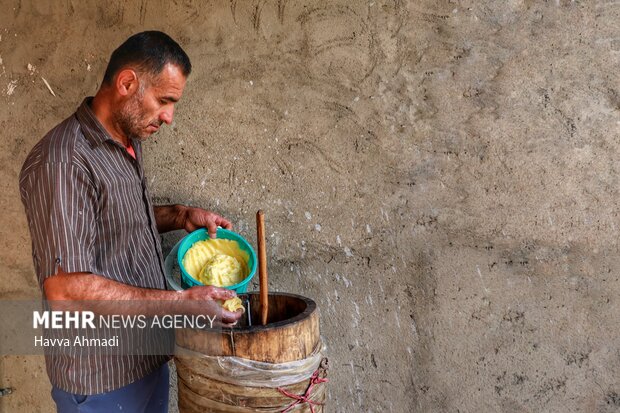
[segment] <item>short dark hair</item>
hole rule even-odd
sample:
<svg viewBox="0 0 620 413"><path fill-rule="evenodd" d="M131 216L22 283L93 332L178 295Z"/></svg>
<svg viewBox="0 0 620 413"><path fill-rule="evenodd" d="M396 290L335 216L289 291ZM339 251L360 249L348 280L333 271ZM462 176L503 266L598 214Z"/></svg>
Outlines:
<svg viewBox="0 0 620 413"><path fill-rule="evenodd" d="M103 84L111 84L113 79L117 72L129 65L135 65L136 69L147 73L153 76L160 74L166 64L171 63L179 67L186 78L191 73L191 63L189 57L181 47L171 37L164 33L159 31L145 31L131 36L112 53L103 80Z"/></svg>

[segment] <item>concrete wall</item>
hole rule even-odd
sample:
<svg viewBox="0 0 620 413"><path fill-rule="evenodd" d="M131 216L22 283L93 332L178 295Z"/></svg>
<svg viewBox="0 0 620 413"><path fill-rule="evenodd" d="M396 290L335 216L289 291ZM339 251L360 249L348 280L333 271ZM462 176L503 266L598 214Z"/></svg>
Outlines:
<svg viewBox="0 0 620 413"><path fill-rule="evenodd" d="M598 1L308 1L276 0L184 1L63 1L51 2L2 0L0 10L0 157L1 299L36 295L27 228L18 195L17 174L28 151L45 132L76 109L84 96L95 93L111 50L132 33L151 28L167 31L186 48L195 66L174 123L144 145L150 188L158 202L184 202L213 209L233 219L239 232L254 240L254 212L261 207L266 211L269 266L273 289L310 296L319 303L332 368L328 412L611 412L620 410L618 199L619 104L620 2ZM15 387L15 394L0 399L1 411L51 411L46 374L38 357L7 357L2 360L0 385ZM45 78L56 95L52 96L41 78Z"/></svg>

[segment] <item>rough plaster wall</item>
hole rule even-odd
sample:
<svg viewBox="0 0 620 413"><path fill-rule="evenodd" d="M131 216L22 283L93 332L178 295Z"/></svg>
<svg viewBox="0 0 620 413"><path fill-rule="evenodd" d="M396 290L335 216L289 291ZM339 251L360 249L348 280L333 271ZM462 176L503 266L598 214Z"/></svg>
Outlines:
<svg viewBox="0 0 620 413"><path fill-rule="evenodd" d="M158 201L191 203L216 210L235 220L237 230L254 240L254 212L261 207L267 216L269 270L273 289L309 295L319 303L332 368L328 411L461 412L611 412L620 410L619 316L617 171L620 43L620 4L615 1L246 1L108 1L104 7L91 0L54 2L1 0L0 23L1 216L1 299L37 293L31 267L28 234L17 191L17 174L28 151L45 132L75 109L84 95L94 94L111 49L132 33L147 28L163 29L179 40L193 59L194 69L173 124L144 145L151 192ZM4 357L0 385L16 387L16 394L0 399L2 411L51 411L47 380L39 357ZM46 77L57 96L51 96L40 76ZM167 247L180 236L174 233L165 239Z"/></svg>

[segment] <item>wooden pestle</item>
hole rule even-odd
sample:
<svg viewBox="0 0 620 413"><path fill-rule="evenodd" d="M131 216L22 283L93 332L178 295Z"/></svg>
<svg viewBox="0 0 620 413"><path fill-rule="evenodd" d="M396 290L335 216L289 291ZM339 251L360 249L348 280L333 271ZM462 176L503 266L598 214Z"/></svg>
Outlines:
<svg viewBox="0 0 620 413"><path fill-rule="evenodd" d="M261 209L256 213L257 227L258 260L259 273L260 291L260 312L262 325L266 325L268 317L268 276L267 271L266 248L265 241L264 218L264 214Z"/></svg>

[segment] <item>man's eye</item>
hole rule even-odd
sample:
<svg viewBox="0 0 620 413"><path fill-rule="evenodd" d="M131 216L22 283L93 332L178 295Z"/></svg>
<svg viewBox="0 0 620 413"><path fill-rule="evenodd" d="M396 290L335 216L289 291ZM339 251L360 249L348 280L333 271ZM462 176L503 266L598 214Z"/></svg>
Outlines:
<svg viewBox="0 0 620 413"><path fill-rule="evenodd" d="M160 99L160 104L164 105L168 102L166 100L162 99Z"/></svg>

